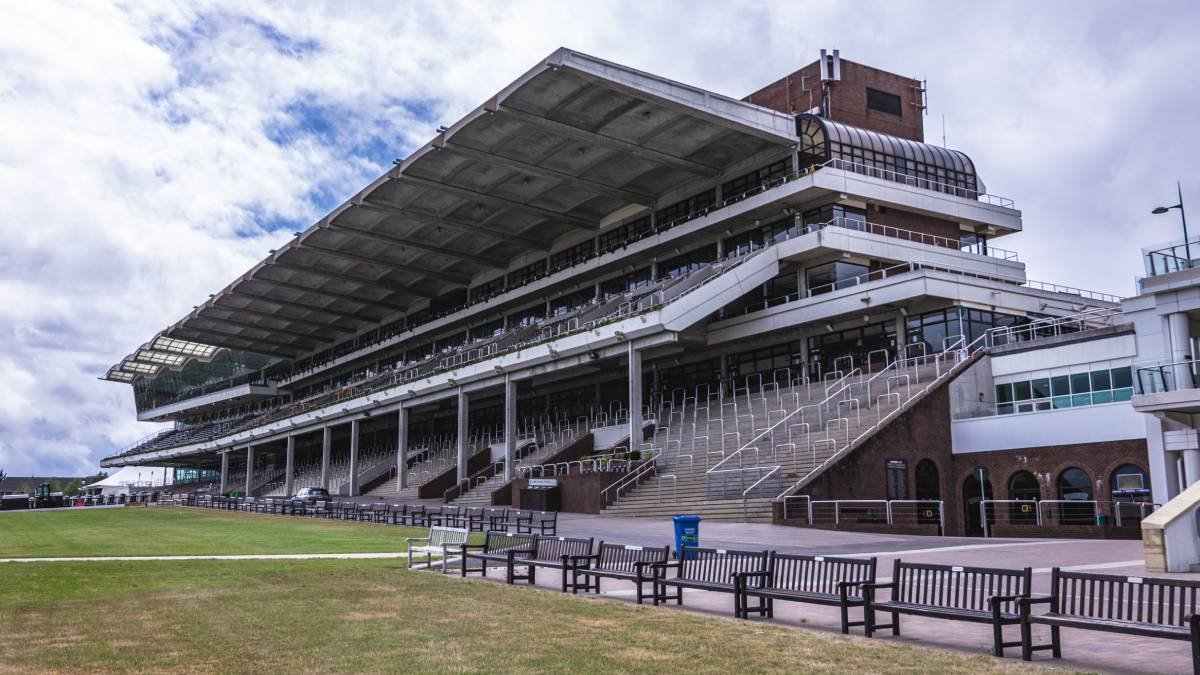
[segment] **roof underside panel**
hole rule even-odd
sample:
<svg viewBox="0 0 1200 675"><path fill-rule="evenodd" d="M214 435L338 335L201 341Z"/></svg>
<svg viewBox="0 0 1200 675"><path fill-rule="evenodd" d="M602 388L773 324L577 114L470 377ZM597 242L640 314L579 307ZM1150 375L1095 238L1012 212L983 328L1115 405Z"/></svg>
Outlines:
<svg viewBox="0 0 1200 675"><path fill-rule="evenodd" d="M305 354L465 288L482 273L494 273L525 254L548 251L566 234L595 231L603 218L630 205L655 206L658 196L700 177L716 180L728 166L770 147L783 148L796 142L791 117L567 50L561 49L420 149L171 327L165 334L218 347L289 357Z"/></svg>

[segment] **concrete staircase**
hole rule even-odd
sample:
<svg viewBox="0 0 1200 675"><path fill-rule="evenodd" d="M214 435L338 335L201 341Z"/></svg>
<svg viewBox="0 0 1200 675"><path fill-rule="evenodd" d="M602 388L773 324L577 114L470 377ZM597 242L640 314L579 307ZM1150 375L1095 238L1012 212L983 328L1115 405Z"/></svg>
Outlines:
<svg viewBox="0 0 1200 675"><path fill-rule="evenodd" d="M644 445L655 453L655 466L621 492L618 500L602 512L607 515L663 517L684 512L715 520L770 522L772 500L869 430L914 396L940 372L935 362L891 365L884 373L836 372L823 381L787 385L783 376L778 387L769 382L760 386L756 379L737 389L737 395L716 397L700 391L687 400L661 403L658 412L660 424L653 440Z"/></svg>

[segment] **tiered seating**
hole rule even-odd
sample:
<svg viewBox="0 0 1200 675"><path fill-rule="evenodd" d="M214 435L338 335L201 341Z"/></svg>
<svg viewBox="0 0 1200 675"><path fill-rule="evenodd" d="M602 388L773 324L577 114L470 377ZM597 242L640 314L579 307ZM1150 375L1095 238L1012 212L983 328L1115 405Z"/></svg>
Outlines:
<svg viewBox="0 0 1200 675"><path fill-rule="evenodd" d="M334 402L363 395L509 351L518 349L630 316L670 303L752 258L752 254L739 258L715 262L677 277L660 280L631 292L593 301L558 316L515 327L486 338L446 348L418 361L398 363L395 367L367 373L359 379L336 389L317 393L303 399L292 401L273 409L260 411L163 435L112 456L116 457L195 443L287 418L308 410L318 409Z"/></svg>
<svg viewBox="0 0 1200 675"><path fill-rule="evenodd" d="M875 372L862 372L856 369L826 374L820 381L793 377L788 370L777 371L775 381L762 382L757 375L713 391L706 387L667 395L645 414L658 422L655 437L641 447L654 455L654 466L641 469L639 475L626 476L616 501L603 512L610 515L667 516L684 511L713 519L770 522L772 499L818 467L895 410L935 377L936 363L916 360Z"/></svg>

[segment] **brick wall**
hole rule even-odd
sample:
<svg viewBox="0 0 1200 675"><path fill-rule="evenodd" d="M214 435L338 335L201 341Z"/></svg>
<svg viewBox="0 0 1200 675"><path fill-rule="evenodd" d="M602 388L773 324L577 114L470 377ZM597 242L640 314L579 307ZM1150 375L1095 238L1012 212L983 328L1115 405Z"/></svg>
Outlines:
<svg viewBox="0 0 1200 675"><path fill-rule="evenodd" d="M988 468L993 499L1009 499L1008 482L1014 473L1023 469L1039 476L1042 499L1057 499L1056 481L1061 472L1072 467L1080 468L1090 476L1095 498L1102 502L1112 500L1108 489L1113 472L1122 464L1134 464L1146 470L1149 464L1145 439L1041 447L954 455L952 451L949 387L945 383L823 474L805 491L814 500L887 499L887 464L889 460L903 460L907 466L907 499L916 498L916 469L919 462L929 459L937 469L940 498L944 502L946 535L966 535L964 487L974 468L980 464ZM1136 528L1101 528L1088 525L1044 526L1035 532L1033 526L1008 523L1005 514L999 515L995 534L1002 536L1074 536L1096 538L1137 537ZM875 530L887 532L898 531L882 525ZM781 509L776 510L776 521L783 523ZM1106 514L1111 509L1101 506ZM846 523L841 529L854 526Z"/></svg>
<svg viewBox="0 0 1200 675"><path fill-rule="evenodd" d="M842 59L841 64L841 80L830 83L830 119L852 125L923 142L923 113L920 81ZM802 113L820 104L822 94L818 62L814 62L745 97L746 101L792 114ZM897 95L901 100L901 116L867 109L867 87Z"/></svg>
<svg viewBox="0 0 1200 675"><path fill-rule="evenodd" d="M867 216L868 221L875 224L884 225L945 238L955 241L959 240L961 232L959 225L954 222L926 215L913 213L886 207L874 206L869 209Z"/></svg>

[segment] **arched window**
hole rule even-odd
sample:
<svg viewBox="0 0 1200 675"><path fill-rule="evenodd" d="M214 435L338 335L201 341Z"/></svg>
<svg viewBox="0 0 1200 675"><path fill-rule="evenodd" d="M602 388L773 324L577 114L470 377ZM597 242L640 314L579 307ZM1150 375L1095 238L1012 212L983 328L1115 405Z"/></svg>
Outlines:
<svg viewBox="0 0 1200 675"><path fill-rule="evenodd" d="M1010 521L1015 524L1028 524L1037 522L1036 504L1028 503L1040 500L1041 494L1040 486L1036 477L1028 471L1021 470L1014 473L1008 480L1008 498L1020 502L1009 505Z"/></svg>
<svg viewBox="0 0 1200 675"><path fill-rule="evenodd" d="M1115 469L1111 477L1110 484L1114 500L1125 499L1133 501L1149 500L1149 482L1145 471L1139 466L1132 464L1124 464Z"/></svg>
<svg viewBox="0 0 1200 675"><path fill-rule="evenodd" d="M915 495L917 500L940 500L940 485L938 468L934 462L928 459L923 459L917 465L915 471Z"/></svg>
<svg viewBox="0 0 1200 675"><path fill-rule="evenodd" d="M1148 477L1142 468L1134 464L1123 464L1115 469L1110 478L1110 488L1116 522L1122 526L1138 526L1142 518L1149 513L1148 503L1152 501Z"/></svg>
<svg viewBox="0 0 1200 675"><path fill-rule="evenodd" d="M1061 472L1056 483L1058 499L1068 502L1091 502L1094 498L1094 493L1090 478L1086 472L1076 467L1071 467ZM1094 524L1094 505L1090 503L1072 504L1068 503L1059 505L1059 519L1062 524Z"/></svg>
<svg viewBox="0 0 1200 675"><path fill-rule="evenodd" d="M915 474L915 498L918 500L941 501L939 472L936 464L928 459L923 459L916 465ZM940 522L936 506L932 504L920 504L918 510L918 522L926 524Z"/></svg>

